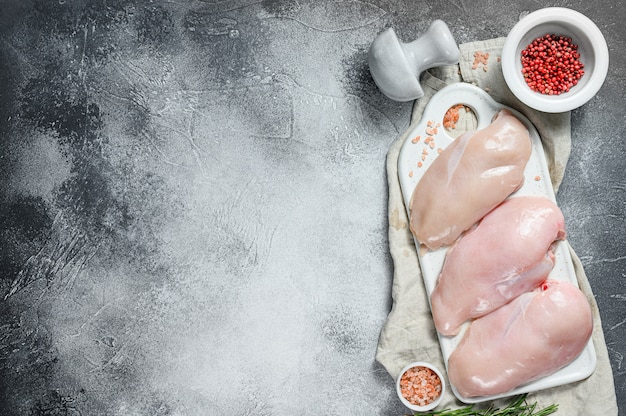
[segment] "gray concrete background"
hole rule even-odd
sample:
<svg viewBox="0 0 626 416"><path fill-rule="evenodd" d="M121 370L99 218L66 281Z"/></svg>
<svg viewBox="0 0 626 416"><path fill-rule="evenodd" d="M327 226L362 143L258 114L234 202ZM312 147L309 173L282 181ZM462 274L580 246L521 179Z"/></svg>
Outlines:
<svg viewBox="0 0 626 416"><path fill-rule="evenodd" d="M626 11L617 2L465 1L244 1L0 0L0 415L399 415L406 412L396 398L391 377L373 361L378 335L390 307L392 268L387 242L385 156L389 144L407 127L412 104L391 102L376 89L365 63L369 44L381 30L391 26L405 42L417 38L437 17L449 25L458 43L504 36L522 14L547 6L566 6L584 13L600 27L609 45L611 61L608 78L597 96L572 114L573 150L557 200L565 214L571 244L582 259L601 312L621 413L626 412L626 347L625 124Z"/></svg>

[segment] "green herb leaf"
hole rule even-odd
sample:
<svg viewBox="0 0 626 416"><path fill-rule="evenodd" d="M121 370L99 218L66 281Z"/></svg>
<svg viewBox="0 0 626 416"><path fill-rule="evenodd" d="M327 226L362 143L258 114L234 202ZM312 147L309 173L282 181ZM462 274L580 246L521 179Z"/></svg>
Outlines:
<svg viewBox="0 0 626 416"><path fill-rule="evenodd" d="M518 397L504 408L495 408L492 406L483 410L478 410L472 405L457 409L447 409L439 411L434 411L422 413L416 413L416 415L427 416L547 416L555 413L558 409L558 403L536 411L537 403L528 403L526 399L527 395L525 394Z"/></svg>

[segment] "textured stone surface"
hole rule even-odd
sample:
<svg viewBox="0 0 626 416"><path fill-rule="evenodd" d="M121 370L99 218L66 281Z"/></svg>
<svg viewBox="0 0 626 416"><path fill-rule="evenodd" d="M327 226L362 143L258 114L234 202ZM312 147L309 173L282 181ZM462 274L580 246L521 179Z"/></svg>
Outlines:
<svg viewBox="0 0 626 416"><path fill-rule="evenodd" d="M504 36L522 14L542 7L541 2L453 1L244 1L0 0L0 415L165 415L402 414L405 410L395 396L392 378L373 360L378 334L389 310L392 266L387 247L385 157L388 146L408 124L412 104L391 102L376 89L365 62L369 45L378 33L391 25L405 42L418 37L436 17L449 24L458 43ZM626 330L625 139L625 11L614 3L573 1L565 5L587 14L602 30L609 44L611 65L605 85L593 100L573 113L573 150L558 197L568 225L570 242L581 257L599 304L621 409L626 409Z"/></svg>

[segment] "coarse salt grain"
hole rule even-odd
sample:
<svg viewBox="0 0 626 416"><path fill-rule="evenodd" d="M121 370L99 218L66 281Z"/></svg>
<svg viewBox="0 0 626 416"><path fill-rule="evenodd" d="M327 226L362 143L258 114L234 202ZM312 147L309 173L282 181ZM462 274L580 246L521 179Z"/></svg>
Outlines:
<svg viewBox="0 0 626 416"><path fill-rule="evenodd" d="M402 374L400 382L401 392L404 398L411 404L419 406L425 406L431 403L441 395L442 389L441 379L434 371L428 368L420 366L416 366L410 368Z"/></svg>

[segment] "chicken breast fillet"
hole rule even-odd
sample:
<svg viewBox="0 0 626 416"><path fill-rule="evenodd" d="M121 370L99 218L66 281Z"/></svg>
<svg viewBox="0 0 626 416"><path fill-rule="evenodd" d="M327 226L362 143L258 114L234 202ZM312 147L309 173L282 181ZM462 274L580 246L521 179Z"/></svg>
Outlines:
<svg viewBox="0 0 626 416"><path fill-rule="evenodd" d="M499 111L490 125L481 130L466 133L455 140L436 158L415 187L410 203L410 228L417 240L432 250L452 244L462 233L471 227L481 218L523 184L525 167L531 155L531 140L527 128L509 110Z"/></svg>
<svg viewBox="0 0 626 416"><path fill-rule="evenodd" d="M436 328L442 335L456 335L461 324L467 320L482 316L498 308L524 292L532 291L547 278L554 265L553 247L556 242L564 239L566 234L563 214L557 205L545 197L533 196L510 197L489 213L475 227L464 234L448 251L435 288L431 295L431 309Z"/></svg>
<svg viewBox="0 0 626 416"><path fill-rule="evenodd" d="M549 280L536 290L522 295L495 311L472 322L462 340L449 357L448 366L449 381L463 397L471 397L496 395L506 393L522 385L554 373L574 360L583 350L591 336L593 324L590 304L583 293L572 283Z"/></svg>

